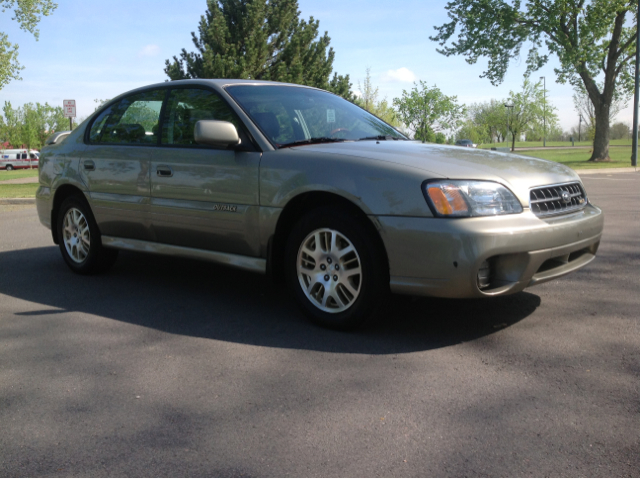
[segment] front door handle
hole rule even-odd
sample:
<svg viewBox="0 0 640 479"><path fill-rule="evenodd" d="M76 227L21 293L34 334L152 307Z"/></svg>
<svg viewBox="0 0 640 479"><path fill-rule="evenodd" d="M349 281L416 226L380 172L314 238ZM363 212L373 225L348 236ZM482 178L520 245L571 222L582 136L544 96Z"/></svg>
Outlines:
<svg viewBox="0 0 640 479"><path fill-rule="evenodd" d="M85 170L92 171L96 170L95 169L95 164L93 161L89 160L85 161L84 161L83 165Z"/></svg>
<svg viewBox="0 0 640 479"><path fill-rule="evenodd" d="M159 165L158 167L157 165L157 175L161 177L172 177L173 175L173 170L168 166L163 165Z"/></svg>

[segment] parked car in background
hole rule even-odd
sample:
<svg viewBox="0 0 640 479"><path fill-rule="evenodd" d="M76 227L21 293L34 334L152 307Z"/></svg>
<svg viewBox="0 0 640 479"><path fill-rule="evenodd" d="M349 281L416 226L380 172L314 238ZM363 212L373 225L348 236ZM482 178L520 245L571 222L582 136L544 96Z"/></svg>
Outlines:
<svg viewBox="0 0 640 479"><path fill-rule="evenodd" d="M16 169L34 168L38 168L39 152L35 150L19 149L6 149L4 150L0 150L0 168L9 171Z"/></svg>
<svg viewBox="0 0 640 479"><path fill-rule="evenodd" d="M335 95L313 88L282 83L223 79L167 82L133 90L109 101L59 143L46 146L42 152L36 198L40 222L49 227L67 265L80 275L103 271L113 265L120 249L202 259L269 275L278 283L284 281L306 314L319 325L340 329L357 327L382 308L387 292L453 298L486 298L515 293L582 268L595 258L603 228L603 212L591 203L578 174L561 164L522 156L413 141L363 109Z"/></svg>
<svg viewBox="0 0 640 479"><path fill-rule="evenodd" d="M477 144L473 143L471 140L465 139L460 139L455 142L455 145L458 146L466 147L477 148Z"/></svg>

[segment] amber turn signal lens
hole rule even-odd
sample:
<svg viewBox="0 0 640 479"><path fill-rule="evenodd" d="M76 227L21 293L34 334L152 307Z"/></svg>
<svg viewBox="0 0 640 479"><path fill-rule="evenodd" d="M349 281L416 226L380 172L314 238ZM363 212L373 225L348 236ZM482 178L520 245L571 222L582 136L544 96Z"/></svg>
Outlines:
<svg viewBox="0 0 640 479"><path fill-rule="evenodd" d="M459 188L453 185L444 185L440 186L431 186L427 188L427 193L439 215L450 216L466 215L468 212L468 206Z"/></svg>

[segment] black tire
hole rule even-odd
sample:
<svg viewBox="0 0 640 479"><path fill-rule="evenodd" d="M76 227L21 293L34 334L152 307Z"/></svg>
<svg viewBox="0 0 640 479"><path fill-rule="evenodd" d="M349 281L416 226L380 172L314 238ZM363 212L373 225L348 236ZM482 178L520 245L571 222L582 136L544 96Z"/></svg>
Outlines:
<svg viewBox="0 0 640 479"><path fill-rule="evenodd" d="M315 323L323 327L340 330L351 330L362 326L380 310L389 293L389 272L384 253L377 238L371 238L372 232L362 221L335 208L324 207L310 211L295 224L288 238L285 253L285 274L288 285L305 314ZM319 240L324 246L318 245Z"/></svg>
<svg viewBox="0 0 640 479"><path fill-rule="evenodd" d="M13 170L13 166L11 165L7 165L6 167L6 171L11 171Z"/></svg>
<svg viewBox="0 0 640 479"><path fill-rule="evenodd" d="M100 233L91 210L83 196L71 196L63 201L57 216L57 228L60 250L63 258L70 269L76 273L85 275L103 272L111 268L117 260L118 250L103 248ZM83 218L78 223L84 226L85 235L80 234L79 228L72 227L76 237L71 237L71 231L65 237L65 220L71 211L70 221L75 214L79 219L78 212ZM83 236L89 238L89 244L81 242Z"/></svg>

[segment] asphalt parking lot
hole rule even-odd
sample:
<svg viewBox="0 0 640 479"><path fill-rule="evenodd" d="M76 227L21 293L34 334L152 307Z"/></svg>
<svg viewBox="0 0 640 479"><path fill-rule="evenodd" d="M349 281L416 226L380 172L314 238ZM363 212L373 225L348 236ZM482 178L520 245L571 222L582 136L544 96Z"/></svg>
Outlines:
<svg viewBox="0 0 640 479"><path fill-rule="evenodd" d="M591 200L606 211L605 232L597 260L577 273L513 296L483 301L458 301L393 296L383 317L364 331L348 334L322 330L305 322L287 293L261 276L203 263L123 252L116 266L107 276L81 277L70 273L46 229L39 224L34 206L0 206L0 476L591 476L640 476L640 173L584 175L583 179Z"/></svg>

